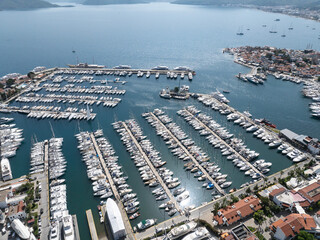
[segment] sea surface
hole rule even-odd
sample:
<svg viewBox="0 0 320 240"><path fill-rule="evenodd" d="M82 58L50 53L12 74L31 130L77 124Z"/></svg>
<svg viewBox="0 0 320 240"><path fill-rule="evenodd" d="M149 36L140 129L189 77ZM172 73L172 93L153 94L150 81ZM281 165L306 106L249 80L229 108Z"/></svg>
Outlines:
<svg viewBox="0 0 320 240"><path fill-rule="evenodd" d="M195 70L196 74L193 81L181 80L181 84L188 84L191 92L208 93L218 90L230 90L227 96L231 105L241 111L248 110L256 118L266 118L276 124L278 129L287 128L298 133L320 138L319 121L311 118L308 108L310 100L302 97L301 93L302 85L281 81L269 76L264 85L255 85L239 81L235 76L238 72L247 73L249 69L234 63L232 56L222 53L223 48L247 45L299 49L312 48L319 51L319 23L308 20L250 9L175 5L167 3L154 3L150 4L93 6L76 5L72 8L58 8L29 11L0 11L0 76L13 72L25 74L37 66L60 67L78 62L97 63L112 67L121 64L128 64L135 68L149 68L159 65L165 65L171 68L185 65ZM183 170L183 162L172 155L163 141L140 114L160 107L211 157L211 161L218 163L222 170L233 183L232 187L238 187L249 179L222 156L218 150L214 149L175 112L188 105L195 105L225 127L236 136L244 140L248 147L259 152L260 157L273 163L270 174L292 165L291 161L252 136L240 127L229 122L222 116L192 99L185 101L161 99L158 94L161 89L167 87L173 88L179 84L179 80L169 80L163 75L156 81L152 75L149 79L132 76L125 85L113 85L128 90L116 108L92 107L97 116L93 122L41 120L30 119L23 115L13 114L17 127L24 129L24 140L15 157L10 160L14 178L29 173L30 151L32 142L45 140L53 136L64 138L63 153L68 163L66 175L68 207L71 214L77 214L81 239L90 239L85 210L92 208L99 233L102 234L104 226L100 224L97 209L98 199L93 197L91 183L87 178L85 165L77 148L77 139L73 136L81 130L94 131L99 128L103 128L104 134L114 147L120 163L129 177L128 182L137 194L141 205L141 216L133 224L147 218L157 218L159 222L169 217L157 208L159 204L144 185L119 136L112 128L111 123L117 120L135 119L167 163L167 168L171 169L190 193L190 198L184 205L200 204L211 200L211 192L203 189L200 182L191 175ZM239 28L243 29L244 36L235 35ZM276 29L278 34L270 34L269 29ZM287 30L290 25L295 29L291 31ZM288 36L284 38L279 36L284 33ZM277 17L280 21L274 22ZM49 122L53 129L52 133Z"/></svg>

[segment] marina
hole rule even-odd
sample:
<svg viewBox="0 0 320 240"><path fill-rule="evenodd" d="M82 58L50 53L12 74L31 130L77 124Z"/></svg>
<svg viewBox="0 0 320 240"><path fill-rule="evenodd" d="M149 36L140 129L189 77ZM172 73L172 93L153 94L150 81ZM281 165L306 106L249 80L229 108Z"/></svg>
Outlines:
<svg viewBox="0 0 320 240"><path fill-rule="evenodd" d="M219 140L223 145L221 146L228 148L222 152L229 151L228 155L237 155L234 159L239 158L242 162L241 167L249 166L256 174L252 174L253 178L259 178L265 176L257 168L252 165L249 161L258 157L259 155L257 152L246 151L244 156L240 154L238 149L236 149L237 143L236 140L234 143L227 140L233 136L228 133L221 131L218 126L212 125L209 118L205 115L197 115L199 112L195 107L189 107L178 113L186 119L190 121L195 120L201 127L196 130L202 130L203 128L210 132L215 138L212 140ZM215 147L217 144L216 142L211 142ZM209 128L207 124L211 124ZM220 144L218 147L222 149ZM240 161L237 165L241 163ZM235 144L236 146L232 146ZM215 131L212 130L215 129ZM201 116L201 120L200 117Z"/></svg>
<svg viewBox="0 0 320 240"><path fill-rule="evenodd" d="M122 218L126 220L126 229L127 235L132 237L132 229L127 214L131 214L138 211L139 202L135 201L138 199L133 200L136 195L129 187L126 183L127 177L122 176L121 167L117 163L117 158L114 154L114 151L111 146L103 136L103 132L99 130L94 133L84 132L80 132L76 136L80 144L79 148L84 158L82 159L86 162L88 169L88 176L93 182L93 186L94 196L99 197L100 195L100 199L106 199L114 196L117 202L117 205L120 210ZM105 220L105 218L103 215L99 217L102 224ZM104 200L99 205L105 205Z"/></svg>
<svg viewBox="0 0 320 240"><path fill-rule="evenodd" d="M52 138L49 125L50 121L57 137L64 137L62 151L68 164L67 169L62 178L66 179L69 211L77 214L82 239L90 239L90 234L86 217L84 211L91 208L98 236L102 236L105 230L97 207L102 200L99 195L94 196L92 181L87 178L87 164L81 161L82 157L81 152L77 149L78 141L74 136L79 130L92 133L101 128L113 148L124 176L128 176L126 183L137 195L140 206L138 211L141 215L130 221L133 227L145 219L156 219L161 228L178 223L177 217L185 217L178 214L173 215L174 224L166 211L158 207L169 200L156 201L157 196L151 193L161 184L153 188L145 185L138 170L116 131L112 129L111 123L132 119L136 121L159 154L167 169L173 172L173 178L178 177L181 184L176 188L186 188L190 195L180 207L195 205L194 218L198 216L198 207L207 201L209 209L213 207L211 192L201 186L209 180L201 182L183 167L188 161L179 160L147 121L141 118L141 114L157 108L162 109L201 150L211 158L206 162L214 162L233 184L226 191L235 188L239 189L241 185L255 180L240 171L218 148L214 148L204 136L181 117L177 116L177 111L193 105L218 123L255 152L260 153L259 158L272 162L270 172L263 174L270 179L273 174L292 165L293 161L283 154L279 154L278 147L271 148L262 138L257 138L253 132L247 132L242 121L228 120L230 114L239 114L239 118L245 117L242 112L249 111L253 118L267 119L278 127L273 129L246 118L249 123L254 123L269 135L264 137L272 139L277 135L277 129L289 129L297 133L319 138L318 119L309 115L318 111L308 111L318 105L309 105L311 98L305 98L301 93L303 86L287 81L280 81L269 75L262 85L250 84L234 79L235 74L248 71L241 65L235 64L229 56L221 54L221 50L228 46L262 46L269 45L279 48L304 49L307 42L313 44L314 49L318 48L318 33L308 32L304 26L313 24L300 19L278 16L255 10L227 9L205 9L180 5L158 3L127 7L125 11L116 5L102 6L97 10L83 6L73 8L81 11L72 11L67 8L40 10L32 18L28 18L28 12L6 12L2 19L15 19L1 28L10 41L3 40L2 49L4 56L13 56L2 60L2 75L12 72L29 73L31 69L40 64L48 67L47 72L41 71L30 83L35 91L24 92L25 88L21 88L22 98L29 93L39 94L39 98L52 101L44 95L99 96L89 108L89 112L96 115L94 119L87 121L78 119L54 122L52 117L37 118L29 117L14 110L9 114L4 111L0 116L14 118L16 127L23 130L24 139L13 157L9 158L13 177L17 177L30 172L30 160L25 161L25 156L29 156L32 145L31 138L41 141ZM226 96L235 112L223 115L195 99L191 97L186 101L168 100L159 97L159 91L166 88L173 89L179 81L187 81L191 92L210 95L216 88L230 91ZM59 102L55 99L51 102L22 102L10 101L9 107L43 107L54 107L46 114L52 114L55 107L61 107L59 111L66 112L67 108L84 109L82 116L87 116L87 104L83 104L79 98L73 103L73 98L64 98ZM77 58L83 61L90 61L94 57L100 65L108 65L107 70L116 74L100 75L103 68L96 69L76 68L54 68L69 63L75 63ZM188 81L188 72L167 75L168 69L159 73L150 68L159 64L168 65L170 70L175 66L186 65L196 70L197 75L192 75L193 81ZM269 25L274 23L274 18L282 18L277 27L278 31L285 29L293 22L294 31L286 32L287 38L282 38L269 34ZM182 13L192 14L195 18L191 20L187 19L177 28L166 28L158 27L156 34L151 34L155 26L169 25L182 17ZM101 103L97 106L100 97L122 98L121 102L115 107L103 107ZM110 66L114 66L125 63L139 68L136 72L122 69L112 70ZM241 38L234 36L239 25L251 28ZM222 24L218 21L225 16L240 19L236 26L227 21ZM131 30L115 29L113 23L116 21L124 26L130 21ZM45 27L51 24L58 27L59 39L54 39L52 31ZM144 233L154 234L154 227L135 234L137 239L144 239ZM37 25L38 47L34 47L35 42L30 34L34 29ZM87 17L85 23L95 26L87 30L82 30L84 13ZM150 25L141 27L141 16L150 18ZM207 31L203 26L203 21L212 23L213 31ZM83 41L89 36L93 36L95 44L88 46L88 41ZM23 18L28 20L23 28L17 22ZM125 94L112 94L116 87L118 92L125 90ZM224 30L219 38L216 33L222 26ZM101 17L101 22L93 21L95 15ZM67 16L79 21L64 21ZM184 32L193 32L186 40ZM14 34L10 29L16 29L19 34ZM261 28L261 24L267 24L268 28ZM15 47L18 42L24 49ZM79 39L75 42L70 42L71 38ZM137 77L139 69L141 73L143 77ZM55 71L55 76L51 79L50 74ZM50 78L44 80L41 74ZM65 79L59 83L59 76ZM16 87L21 83L16 80ZM53 15L62 14L59 18ZM136 15L132 10L139 11ZM109 92L107 85L112 87ZM86 98L88 102L94 99ZM227 110L221 107L221 112ZM53 17L57 21L52 23ZM302 161L300 167L306 162Z"/></svg>
<svg viewBox="0 0 320 240"><path fill-rule="evenodd" d="M133 149L131 150L137 152L133 154L133 158L137 161L136 167L141 167L148 166L141 175L150 187L157 186L157 184L161 184L162 190L161 188L154 193L158 191L160 192L163 190L162 196L164 196L163 200L168 197L170 201L165 204L164 207L168 208L168 212L172 211L173 215L178 211L180 211L180 207L177 201L169 190L176 187L181 183L169 176L166 181L160 176L160 174L156 168L160 168L166 163L162 161L156 156L157 154L148 143L147 141L143 140L144 138L140 129L138 125L132 120L130 120L126 122L118 122L114 124L114 128L119 132L123 133L123 141L131 144L126 146ZM167 175L161 175L164 177ZM165 169L162 171L166 171Z"/></svg>
<svg viewBox="0 0 320 240"><path fill-rule="evenodd" d="M218 192L223 195L225 194L223 190L210 175L204 167L208 167L213 173L217 173L217 166L207 164L206 161L208 158L201 157L201 152L198 150L194 155L190 153L189 149L192 144L184 145L181 143L181 135L186 136L180 131L177 138L159 118L164 119L165 123L170 123L168 116L162 114L164 113L160 110L157 109L153 111L157 114L150 112L143 115L150 123L156 127L158 134L161 134L165 141L170 142L171 146L175 146L177 148L173 148L172 152L177 152L180 150L182 150L178 156L181 159L188 162L186 164L191 172L194 172L193 168L197 173L200 169L202 175L197 178L205 178L202 180L209 180L209 184L208 182L206 188L209 189L213 188L212 184ZM186 143L192 141L190 138L189 140L184 137L182 140ZM161 125L161 128L156 126L155 122ZM171 125L171 129L176 127ZM190 160L194 163L190 164L189 160ZM153 121L149 119L152 117ZM170 137L167 136L169 133ZM180 140L178 139L180 136Z"/></svg>

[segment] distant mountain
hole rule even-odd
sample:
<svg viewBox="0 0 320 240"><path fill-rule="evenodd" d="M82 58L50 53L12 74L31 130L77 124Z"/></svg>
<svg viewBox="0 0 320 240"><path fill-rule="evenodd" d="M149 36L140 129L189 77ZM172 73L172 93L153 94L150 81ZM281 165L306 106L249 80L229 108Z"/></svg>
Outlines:
<svg viewBox="0 0 320 240"><path fill-rule="evenodd" d="M318 0L266 0L177 0L172 3L181 4L202 5L216 5L237 4L247 5L268 6L283 6L288 5L300 7L306 7L307 5L314 6L320 6L320 1Z"/></svg>
<svg viewBox="0 0 320 240"><path fill-rule="evenodd" d="M147 3L151 1L145 0L86 0L82 3L85 5L101 5L118 4L130 4L143 3Z"/></svg>
<svg viewBox="0 0 320 240"><path fill-rule="evenodd" d="M0 10L26 10L42 8L47 8L58 7L58 5L54 4L41 0L0 0Z"/></svg>

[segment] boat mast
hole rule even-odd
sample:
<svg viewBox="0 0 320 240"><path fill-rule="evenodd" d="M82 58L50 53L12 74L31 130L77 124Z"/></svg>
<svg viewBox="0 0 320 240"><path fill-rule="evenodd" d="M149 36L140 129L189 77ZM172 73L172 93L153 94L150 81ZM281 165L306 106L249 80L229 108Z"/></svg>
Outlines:
<svg viewBox="0 0 320 240"><path fill-rule="evenodd" d="M55 138L55 134L54 133L53 128L50 121L49 122L49 123L51 130L53 138Z"/></svg>

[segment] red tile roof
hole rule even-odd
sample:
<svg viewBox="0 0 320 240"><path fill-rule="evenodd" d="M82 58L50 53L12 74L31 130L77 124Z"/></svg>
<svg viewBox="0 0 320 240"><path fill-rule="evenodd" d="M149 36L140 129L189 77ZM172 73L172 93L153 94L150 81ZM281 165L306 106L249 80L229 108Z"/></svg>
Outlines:
<svg viewBox="0 0 320 240"><path fill-rule="evenodd" d="M318 180L318 181L299 190L298 193L304 197L310 201L308 202L316 202L320 200L320 180Z"/></svg>
<svg viewBox="0 0 320 240"><path fill-rule="evenodd" d="M242 218L247 216L262 208L259 198L258 198L254 196L249 196L239 201L233 205L232 206L228 206L224 209L219 209L218 214L214 216L214 218L218 223L220 225L224 223L224 217L228 223L229 224L236 222Z"/></svg>
<svg viewBox="0 0 320 240"><path fill-rule="evenodd" d="M286 237L293 237L301 231L299 230L310 230L316 227L316 225L315 221L310 215L306 214L291 214L286 217L287 218L281 219L280 219L272 224L270 227L274 232L281 228L282 231Z"/></svg>
<svg viewBox="0 0 320 240"><path fill-rule="evenodd" d="M276 196L286 191L286 189L282 187L281 188L275 189L269 194L269 197L272 199Z"/></svg>

